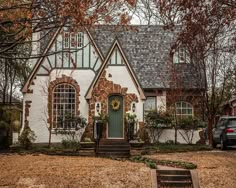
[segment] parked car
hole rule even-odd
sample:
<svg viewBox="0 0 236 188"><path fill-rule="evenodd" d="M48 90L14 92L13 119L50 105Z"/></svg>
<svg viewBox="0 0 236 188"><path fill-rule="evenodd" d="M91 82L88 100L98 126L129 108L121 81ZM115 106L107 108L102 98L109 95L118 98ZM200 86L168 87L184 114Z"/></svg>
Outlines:
<svg viewBox="0 0 236 188"><path fill-rule="evenodd" d="M218 145L216 144L220 144L220 148L223 150L227 148L227 146L231 146L236 145L236 116L223 116L222 118L221 116L213 131L213 144L212 144L214 148Z"/></svg>

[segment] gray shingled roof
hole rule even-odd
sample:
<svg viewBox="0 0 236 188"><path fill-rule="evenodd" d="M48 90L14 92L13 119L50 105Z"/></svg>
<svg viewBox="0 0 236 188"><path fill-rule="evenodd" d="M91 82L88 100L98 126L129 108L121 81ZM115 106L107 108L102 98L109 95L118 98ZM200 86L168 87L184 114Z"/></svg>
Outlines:
<svg viewBox="0 0 236 188"><path fill-rule="evenodd" d="M149 26L140 25L138 26L134 26L134 29L126 31L120 27L118 28L114 26L103 25L101 26L97 26L94 30L90 30L90 34L91 33L96 43L105 57L107 54L113 42L117 38L120 43L123 50L137 77L143 88L169 88L170 68L170 62L167 61L170 57L170 53L171 47L174 42L175 36L174 32L164 30L162 26L155 25ZM180 72L179 72L183 80L183 86L190 88L197 88L196 83L193 79L192 73L189 71L190 65L183 64L181 65L177 65Z"/></svg>
<svg viewBox="0 0 236 188"><path fill-rule="evenodd" d="M171 72L171 68L172 64L168 60L170 57L170 53L171 47L175 41L175 32L163 29L163 26L157 25L141 25L133 26L133 29L126 30L120 26L119 27L110 25L100 25L90 30L90 32L97 45L105 58L116 38L119 42L140 83L143 88L170 88ZM193 68L191 64L177 64L173 66L175 66L182 81L182 87L189 88L199 88L196 76L192 76L197 72L195 68ZM47 35L41 43L41 53L48 44L51 35Z"/></svg>

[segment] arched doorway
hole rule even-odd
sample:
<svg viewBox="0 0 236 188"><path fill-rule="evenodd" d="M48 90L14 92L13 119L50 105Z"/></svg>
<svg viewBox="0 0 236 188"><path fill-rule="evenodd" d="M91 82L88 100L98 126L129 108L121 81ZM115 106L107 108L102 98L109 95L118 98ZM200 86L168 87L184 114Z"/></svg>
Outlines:
<svg viewBox="0 0 236 188"><path fill-rule="evenodd" d="M108 127L108 138L111 139L120 139L124 138L124 133L123 116L123 97L119 95L110 95L108 99L108 114L109 118Z"/></svg>

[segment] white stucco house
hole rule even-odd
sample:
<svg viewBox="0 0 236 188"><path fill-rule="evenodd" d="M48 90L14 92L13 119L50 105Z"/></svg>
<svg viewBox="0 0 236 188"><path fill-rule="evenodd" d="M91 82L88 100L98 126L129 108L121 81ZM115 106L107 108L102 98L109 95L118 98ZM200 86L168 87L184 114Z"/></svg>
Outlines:
<svg viewBox="0 0 236 188"><path fill-rule="evenodd" d="M49 132L47 127L52 127L52 142L61 142L63 135L57 134L53 130L66 129L65 125L59 121L65 114L80 115L87 119L88 125L84 130L83 128L81 135L85 134L89 137L93 137L93 117L101 112L108 115L109 121L104 130L103 139L111 139L126 140L126 130L124 117L127 111L131 111L136 114L138 123L137 129L141 129L144 124L144 114L150 110L160 109L165 111L168 107L172 105L171 99L171 67L176 67L183 82L183 89L186 91L184 95L179 96L177 116L201 116L201 105L200 101L202 88L197 85L193 76L192 66L189 62L185 51L181 48L178 50L173 51L172 46L174 42L174 33L165 30L160 26L135 26L136 29L127 31L121 27L118 29L114 26L101 25L94 28L76 32L70 32L69 28L59 28L41 42L37 42L33 44L33 52L42 54L34 63L35 65L29 77L22 90L24 96L23 119L24 127L29 126L35 133L37 137L36 143L44 143L48 142ZM112 103L117 100L119 104L116 110ZM40 33L33 35L34 40L40 38Z"/></svg>

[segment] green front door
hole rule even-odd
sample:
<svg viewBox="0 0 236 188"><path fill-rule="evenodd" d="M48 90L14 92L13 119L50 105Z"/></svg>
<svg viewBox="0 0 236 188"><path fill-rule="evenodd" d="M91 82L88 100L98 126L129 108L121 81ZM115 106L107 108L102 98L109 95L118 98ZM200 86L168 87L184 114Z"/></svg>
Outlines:
<svg viewBox="0 0 236 188"><path fill-rule="evenodd" d="M108 102L109 105L108 110L109 119L108 128L108 138L123 138L123 100L122 96L117 95L113 95L109 97Z"/></svg>

